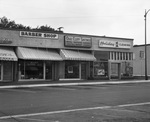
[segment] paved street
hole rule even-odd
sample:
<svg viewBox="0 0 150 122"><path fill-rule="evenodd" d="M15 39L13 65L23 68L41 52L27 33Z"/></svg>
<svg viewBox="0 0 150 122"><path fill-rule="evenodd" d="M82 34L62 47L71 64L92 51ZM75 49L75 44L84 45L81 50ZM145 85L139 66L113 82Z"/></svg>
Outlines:
<svg viewBox="0 0 150 122"><path fill-rule="evenodd" d="M4 89L0 89L0 122L146 122L150 121L150 83L135 83L137 84L99 85L74 86L45 87L22 88Z"/></svg>

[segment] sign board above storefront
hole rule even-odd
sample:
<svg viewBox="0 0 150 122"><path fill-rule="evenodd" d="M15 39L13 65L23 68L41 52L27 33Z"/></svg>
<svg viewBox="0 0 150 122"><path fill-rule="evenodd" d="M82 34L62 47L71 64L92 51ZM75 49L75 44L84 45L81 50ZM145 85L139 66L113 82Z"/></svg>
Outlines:
<svg viewBox="0 0 150 122"><path fill-rule="evenodd" d="M72 47L85 47L89 48L92 47L92 39L88 37L84 37L76 36L67 35L66 37L65 35L65 46Z"/></svg>
<svg viewBox="0 0 150 122"><path fill-rule="evenodd" d="M131 43L129 42L125 42L113 41L103 40L99 40L99 47L103 47L116 48L123 48L126 49L124 48L129 49L131 48Z"/></svg>
<svg viewBox="0 0 150 122"><path fill-rule="evenodd" d="M45 38L54 39L58 39L58 34L52 33L48 33L36 32L24 31L20 31L20 36L28 37L41 38Z"/></svg>

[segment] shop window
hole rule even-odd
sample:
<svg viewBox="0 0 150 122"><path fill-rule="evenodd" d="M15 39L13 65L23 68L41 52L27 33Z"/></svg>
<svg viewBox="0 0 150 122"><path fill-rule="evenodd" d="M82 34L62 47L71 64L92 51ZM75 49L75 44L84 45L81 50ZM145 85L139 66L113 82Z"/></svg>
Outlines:
<svg viewBox="0 0 150 122"><path fill-rule="evenodd" d="M145 58L145 54L144 51L140 51L139 57L141 58L139 59L144 59Z"/></svg>
<svg viewBox="0 0 150 122"><path fill-rule="evenodd" d="M120 60L122 60L122 52L120 52Z"/></svg>
<svg viewBox="0 0 150 122"><path fill-rule="evenodd" d="M116 60L116 56L117 58L116 53L116 52L114 52L114 60Z"/></svg>
<svg viewBox="0 0 150 122"><path fill-rule="evenodd" d="M94 77L107 77L108 75L108 62L94 62Z"/></svg>
<svg viewBox="0 0 150 122"><path fill-rule="evenodd" d="M127 53L123 52L123 59L124 61L126 57L125 54Z"/></svg>
<svg viewBox="0 0 150 122"><path fill-rule="evenodd" d="M113 60L114 59L113 56L114 56L112 51L111 53L111 59Z"/></svg>
<svg viewBox="0 0 150 122"><path fill-rule="evenodd" d="M12 62L10 61L6 61L4 62L3 63L3 80L12 80L12 76L13 78L12 73Z"/></svg>
<svg viewBox="0 0 150 122"><path fill-rule="evenodd" d="M119 54L121 53L117 52L117 60L121 60L119 59L120 55Z"/></svg>
<svg viewBox="0 0 150 122"><path fill-rule="evenodd" d="M43 75L44 77L43 66L43 61L19 61L19 79L43 79L44 78Z"/></svg>
<svg viewBox="0 0 150 122"><path fill-rule="evenodd" d="M128 60L128 54L130 53L126 53L126 60Z"/></svg>
<svg viewBox="0 0 150 122"><path fill-rule="evenodd" d="M125 76L132 76L133 74L133 64L130 62L123 62L122 65L122 75Z"/></svg>
<svg viewBox="0 0 150 122"><path fill-rule="evenodd" d="M132 55L133 57L132 53L129 53L129 60L133 60L133 58Z"/></svg>
<svg viewBox="0 0 150 122"><path fill-rule="evenodd" d="M68 66L68 73L73 73L73 66Z"/></svg>
<svg viewBox="0 0 150 122"><path fill-rule="evenodd" d="M79 78L79 62L77 61L66 61L65 64L65 78Z"/></svg>
<svg viewBox="0 0 150 122"><path fill-rule="evenodd" d="M131 53L131 60L133 60L133 53Z"/></svg>
<svg viewBox="0 0 150 122"><path fill-rule="evenodd" d="M113 52L110 52L110 60L113 60Z"/></svg>

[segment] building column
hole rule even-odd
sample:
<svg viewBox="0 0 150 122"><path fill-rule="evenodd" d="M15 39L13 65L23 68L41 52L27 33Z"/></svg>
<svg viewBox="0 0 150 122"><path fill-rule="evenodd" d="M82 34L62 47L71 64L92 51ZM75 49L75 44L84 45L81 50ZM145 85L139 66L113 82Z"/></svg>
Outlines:
<svg viewBox="0 0 150 122"><path fill-rule="evenodd" d="M13 62L13 82L18 82L19 76L18 75L19 71L18 70L18 61L14 61L16 62Z"/></svg>
<svg viewBox="0 0 150 122"><path fill-rule="evenodd" d="M81 79L81 62L79 62L79 79Z"/></svg>
<svg viewBox="0 0 150 122"><path fill-rule="evenodd" d="M43 77L45 81L46 75L46 71L45 73L46 65L45 61L43 61L43 73L44 77Z"/></svg>
<svg viewBox="0 0 150 122"><path fill-rule="evenodd" d="M108 77L110 81L111 79L111 63L112 62L108 61Z"/></svg>

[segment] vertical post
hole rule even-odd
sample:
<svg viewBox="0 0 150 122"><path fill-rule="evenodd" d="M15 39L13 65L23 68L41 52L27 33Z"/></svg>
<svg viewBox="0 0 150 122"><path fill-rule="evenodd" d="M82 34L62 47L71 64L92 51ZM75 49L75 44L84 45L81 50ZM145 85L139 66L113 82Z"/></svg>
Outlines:
<svg viewBox="0 0 150 122"><path fill-rule="evenodd" d="M80 61L79 64L79 79L82 79L81 74L81 67L82 63Z"/></svg>
<svg viewBox="0 0 150 122"><path fill-rule="evenodd" d="M46 63L47 62L43 61L43 79L46 80Z"/></svg>
<svg viewBox="0 0 150 122"><path fill-rule="evenodd" d="M148 9L147 13L145 9L145 16L144 14L145 20L145 80L148 80L147 71L147 38L146 35L147 37L146 32L147 34L146 29L146 20L147 14L149 11Z"/></svg>
<svg viewBox="0 0 150 122"><path fill-rule="evenodd" d="M111 79L111 62L109 60L108 65L108 75L110 81Z"/></svg>

